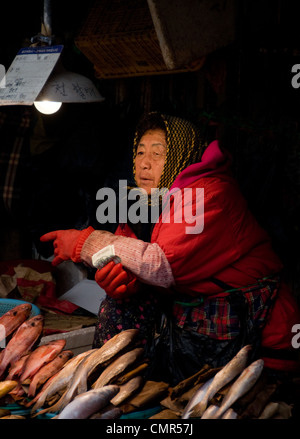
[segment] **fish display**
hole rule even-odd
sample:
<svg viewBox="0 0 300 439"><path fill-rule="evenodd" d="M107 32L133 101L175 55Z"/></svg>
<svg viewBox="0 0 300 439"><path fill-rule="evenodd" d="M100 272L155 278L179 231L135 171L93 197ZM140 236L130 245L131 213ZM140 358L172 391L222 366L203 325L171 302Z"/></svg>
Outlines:
<svg viewBox="0 0 300 439"><path fill-rule="evenodd" d="M129 351L122 355L110 364L102 373L93 385L92 387L95 389L102 387L111 382L114 378L118 376L131 365L136 362L137 359L141 357L144 353L144 348L137 348Z"/></svg>
<svg viewBox="0 0 300 439"><path fill-rule="evenodd" d="M121 353L124 349L129 347L133 342L136 338L139 332L137 329L129 329L121 332L116 335L96 351L91 357L87 359L84 372L80 377L78 388L78 393L84 393L87 389L87 379L89 375L94 371L96 367L103 365L114 358L116 355Z"/></svg>
<svg viewBox="0 0 300 439"><path fill-rule="evenodd" d="M44 409L42 413L49 412L60 412L75 396L87 391L87 381L90 374L98 367L105 364L126 348L131 345L138 335L139 331L135 329L129 329L121 332L116 335L101 347L93 352L78 365L72 379L68 384L66 391L55 405L48 409Z"/></svg>
<svg viewBox="0 0 300 439"><path fill-rule="evenodd" d="M261 374L263 369L264 363L263 359L258 359L250 364L241 374L237 379L232 385L227 393L224 398L221 405L213 417L214 419L222 416L233 404L238 399L248 391L255 383Z"/></svg>
<svg viewBox="0 0 300 439"><path fill-rule="evenodd" d="M6 380L11 380L16 377L20 375L22 372L24 365L27 360L29 356L29 353L24 355L21 358L13 363L9 370L9 372L6 378Z"/></svg>
<svg viewBox="0 0 300 439"><path fill-rule="evenodd" d="M54 376L49 385L44 385L40 392L33 400L34 404L32 408L32 412L39 410L43 406L45 402L55 394L66 388L72 380L74 376L74 371L76 371L78 366L82 361L86 357L95 351L94 349L83 352L68 361L58 373Z"/></svg>
<svg viewBox="0 0 300 439"><path fill-rule="evenodd" d="M44 409L39 413L56 412L60 412L71 400L75 398L75 396L79 394L78 391L78 384L80 380L82 374L87 375L86 361L89 357L93 355L94 350L87 355L83 358L81 360L78 364L77 368L73 372L71 377L69 377L67 385L65 387L65 391L57 402L53 405L48 408Z"/></svg>
<svg viewBox="0 0 300 439"><path fill-rule="evenodd" d="M205 411L201 417L201 419L211 419L219 408L219 406L215 405L210 405Z"/></svg>
<svg viewBox="0 0 300 439"><path fill-rule="evenodd" d="M63 349L67 341L63 339L58 339L60 340L55 340L48 343L44 345L38 346L28 357L23 367L23 370L21 374L19 380L21 384L28 378L32 378L35 373L43 366L56 357Z"/></svg>
<svg viewBox="0 0 300 439"><path fill-rule="evenodd" d="M205 394L201 400L194 408L194 416L201 417L206 409L208 404L215 394L223 387L231 381L244 370L247 364L248 360L249 353L252 349L250 345L246 345L215 375L212 381Z"/></svg>
<svg viewBox="0 0 300 439"><path fill-rule="evenodd" d="M34 397L36 393L36 389L42 386L50 377L54 376L57 372L61 370L63 366L67 361L73 357L73 352L69 349L58 354L53 360L41 367L38 371L33 377L30 383L28 391L28 397L30 398Z"/></svg>
<svg viewBox="0 0 300 439"><path fill-rule="evenodd" d="M278 384L267 382L263 359L257 359L248 366L251 349L250 345L245 346L223 367L214 368L206 364L195 374L185 379L171 389L168 383L153 381L145 378L149 361L145 355L144 349L137 341L138 329L124 330L113 337L100 348L88 350L75 356L71 350L64 350L67 341L63 338L34 347L43 329L43 319L41 315L30 318L27 314L30 310L30 306L17 309L15 315L12 311L6 315L4 321L9 329L15 327L6 346L0 353L0 397L5 404L14 401L25 407L31 407L30 414L19 418L35 417L47 413L53 413L53 419L117 419L128 413L141 410L145 407L161 405L162 410L150 419L187 419L192 418L211 419L287 419L291 417L293 406L281 401L272 401L272 395L276 395ZM13 419L16 415L2 408L1 419ZM18 323L13 324L11 319L14 315Z"/></svg>
<svg viewBox="0 0 300 439"><path fill-rule="evenodd" d="M32 308L31 304L25 303L26 304L21 304L8 311L0 317L0 329L1 327L0 336L0 342L1 342L15 331L29 316L31 312Z"/></svg>
<svg viewBox="0 0 300 439"><path fill-rule="evenodd" d="M55 419L86 419L106 406L112 398L116 395L119 390L119 387L115 385L109 385L104 387L87 391L77 396L62 410L60 414L55 417Z"/></svg>
<svg viewBox="0 0 300 439"><path fill-rule="evenodd" d="M15 333L6 346L0 354L0 379L1 379L7 367L16 361L24 355L24 354L30 350L41 334L43 327L43 321L44 319L42 315L37 315L27 320L20 325Z"/></svg>
<svg viewBox="0 0 300 439"><path fill-rule="evenodd" d="M140 376L136 376L128 381L124 384L119 386L119 391L115 397L111 400L111 403L116 406L121 404L122 403L137 390L141 387L144 381L144 379Z"/></svg>
<svg viewBox="0 0 300 439"><path fill-rule="evenodd" d="M188 419L191 415L195 406L200 403L205 396L207 391L213 380L213 378L211 378L205 382L197 391L187 404L185 409L182 415L182 419Z"/></svg>

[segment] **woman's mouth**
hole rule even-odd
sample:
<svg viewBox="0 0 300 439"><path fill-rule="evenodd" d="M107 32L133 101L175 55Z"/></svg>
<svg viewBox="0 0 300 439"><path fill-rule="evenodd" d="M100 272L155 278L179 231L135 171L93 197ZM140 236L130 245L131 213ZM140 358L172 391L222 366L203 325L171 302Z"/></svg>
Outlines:
<svg viewBox="0 0 300 439"><path fill-rule="evenodd" d="M140 177L140 181L144 183L152 182L154 180L152 178L144 177Z"/></svg>

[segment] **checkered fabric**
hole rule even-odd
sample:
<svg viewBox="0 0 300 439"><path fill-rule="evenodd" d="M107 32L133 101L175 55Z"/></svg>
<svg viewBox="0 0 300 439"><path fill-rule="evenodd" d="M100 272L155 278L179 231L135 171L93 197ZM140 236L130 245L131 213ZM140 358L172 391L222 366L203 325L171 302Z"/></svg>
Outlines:
<svg viewBox="0 0 300 439"><path fill-rule="evenodd" d="M240 320L234 302L229 300L233 292L242 295L248 308L248 317L250 320L250 325L260 330L265 324L267 315L275 300L280 283L279 277L275 276L267 279L260 280L254 285L221 293L215 296L201 296L201 300L197 299L193 299L188 302L176 301L172 310L179 328L190 328L197 332L219 340L229 340L234 338L240 333Z"/></svg>
<svg viewBox="0 0 300 439"><path fill-rule="evenodd" d="M11 108L0 112L0 198L5 210L10 213L13 209L13 203L18 201L20 196L22 184L20 180L20 169L24 156L24 139L30 126L30 111L26 108L21 107L17 109Z"/></svg>

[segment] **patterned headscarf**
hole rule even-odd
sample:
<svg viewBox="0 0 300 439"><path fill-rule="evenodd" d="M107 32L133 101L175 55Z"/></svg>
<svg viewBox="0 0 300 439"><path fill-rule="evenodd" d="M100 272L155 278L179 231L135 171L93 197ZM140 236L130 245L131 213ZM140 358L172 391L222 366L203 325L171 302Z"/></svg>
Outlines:
<svg viewBox="0 0 300 439"><path fill-rule="evenodd" d="M158 113L149 113L149 116L154 115L160 119L164 125L166 133L167 151L164 167L158 186L159 189L165 188L170 189L175 179L187 166L200 161L206 145L201 141L200 132L192 123L183 119L177 117L165 115L161 115ZM136 150L140 139L144 133L137 129L134 140L133 167L133 172L135 177L135 166Z"/></svg>

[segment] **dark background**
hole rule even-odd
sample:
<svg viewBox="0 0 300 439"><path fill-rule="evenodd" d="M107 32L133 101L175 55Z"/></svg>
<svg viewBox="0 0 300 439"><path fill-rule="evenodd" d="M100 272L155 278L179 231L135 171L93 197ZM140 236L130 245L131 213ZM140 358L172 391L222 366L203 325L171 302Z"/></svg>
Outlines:
<svg viewBox="0 0 300 439"><path fill-rule="evenodd" d="M65 67L91 77L105 98L105 103L85 105L73 104L66 105L54 116L40 116L33 107L0 107L0 164L3 171L6 154L18 136L22 138L22 150L15 181L15 193L10 206L6 205L0 192L0 260L31 257L33 244L43 257L51 256L51 247L39 243L39 236L47 231L62 228L82 228L90 224L99 228L95 216L97 204L95 197L96 191L103 186L116 186L119 178L131 179L131 148L135 124L143 111L156 110L188 118L200 126L207 141L217 138L233 155L233 171L253 211L260 222L270 233L275 248L285 264L285 276L299 300L299 232L300 170L299 125L300 89L294 89L291 84L293 65L300 63L299 18L300 6L297 0L256 1L244 0L238 1L236 38L233 43L208 55L200 71L128 78L96 80L93 74L93 66L74 45L74 36L88 12L91 1L79 3L55 0L52 11L53 33L65 46L63 59ZM42 13L42 1L33 0L29 2L6 2L1 11L0 44L0 63L8 68L20 48L29 44L30 38L39 32Z"/></svg>

